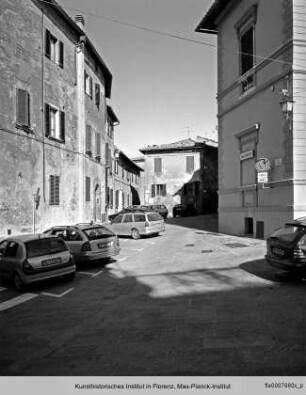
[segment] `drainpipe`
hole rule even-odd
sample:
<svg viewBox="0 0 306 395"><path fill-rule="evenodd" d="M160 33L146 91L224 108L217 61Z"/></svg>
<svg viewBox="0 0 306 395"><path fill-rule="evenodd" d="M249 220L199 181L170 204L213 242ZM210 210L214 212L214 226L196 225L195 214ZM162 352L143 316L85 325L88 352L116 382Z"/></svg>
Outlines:
<svg viewBox="0 0 306 395"><path fill-rule="evenodd" d="M85 147L85 105L84 82L84 64L85 66L84 48L86 41L86 35L80 37L80 40L76 46L76 69L77 91L77 110L78 118L77 122L78 138L79 145L78 146L79 155L78 172L78 178L79 196L78 201L79 205L78 210L78 222L84 222L85 202L85 187L84 189L85 181L85 157L84 153Z"/></svg>
<svg viewBox="0 0 306 395"><path fill-rule="evenodd" d="M41 115L42 113L41 119L42 141L42 173L43 198L43 202L46 203L46 176L45 153L45 119L44 96L44 75L45 63L44 52L45 48L44 39L44 13L42 9L41 28L41 43L42 41L41 49L42 47L41 58L42 69L41 76Z"/></svg>

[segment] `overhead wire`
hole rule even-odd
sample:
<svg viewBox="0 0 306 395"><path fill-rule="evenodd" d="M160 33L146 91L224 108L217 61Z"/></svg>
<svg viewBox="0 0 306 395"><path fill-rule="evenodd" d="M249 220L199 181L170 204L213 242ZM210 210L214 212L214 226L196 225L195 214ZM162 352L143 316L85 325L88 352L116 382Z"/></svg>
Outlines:
<svg viewBox="0 0 306 395"><path fill-rule="evenodd" d="M104 20L126 26L156 34L196 44L211 47L209 48L218 49L224 51L229 51L227 48L206 42L190 38L185 37L176 33L172 33L143 26L113 18L96 13L89 12L72 7L69 6L65 6L66 9L73 11L96 18ZM265 56L257 54L253 55L239 51L234 52L240 55L253 56L255 59L266 60L277 63L282 64L298 67L306 70L306 65L304 64L294 63L287 61L280 60L270 56ZM47 0L37 0L44 3L51 4L51 3ZM62 8L62 6L54 2L52 5Z"/></svg>

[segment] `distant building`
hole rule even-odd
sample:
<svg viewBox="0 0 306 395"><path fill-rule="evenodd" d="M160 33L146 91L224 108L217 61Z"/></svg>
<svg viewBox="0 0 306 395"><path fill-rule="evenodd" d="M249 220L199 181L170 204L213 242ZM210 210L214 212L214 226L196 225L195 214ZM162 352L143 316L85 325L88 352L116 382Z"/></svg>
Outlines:
<svg viewBox="0 0 306 395"><path fill-rule="evenodd" d="M219 230L226 233L251 235L261 238L265 237L285 222L306 215L306 60L306 0L290 0L286 1L272 0L243 0L239 1L215 0L196 29L200 33L218 35L218 83L219 177Z"/></svg>
<svg viewBox="0 0 306 395"><path fill-rule="evenodd" d="M0 98L1 102L0 113L0 236L15 233L41 231L54 224L72 223L104 219L106 215L106 170L108 165L106 152L113 152L113 127L117 120L109 104L111 95L112 75L88 37L84 29L84 18L79 15L74 22L54 0L43 1L31 0L1 0L0 5L1 24L0 29Z"/></svg>
<svg viewBox="0 0 306 395"><path fill-rule="evenodd" d="M141 204L140 185L141 173L144 171L126 155L120 149L115 146L114 149L114 157L112 163L112 167L107 185L108 185L107 214L113 214L128 206Z"/></svg>
<svg viewBox="0 0 306 395"><path fill-rule="evenodd" d="M216 142L198 136L196 140L188 139L168 144L156 145L151 145L139 150L144 156L144 184L145 190L144 203L148 204L161 203L165 204L170 212L175 204L181 203L185 206L192 206L197 209L199 213L209 213L217 211L217 154L218 150Z"/></svg>

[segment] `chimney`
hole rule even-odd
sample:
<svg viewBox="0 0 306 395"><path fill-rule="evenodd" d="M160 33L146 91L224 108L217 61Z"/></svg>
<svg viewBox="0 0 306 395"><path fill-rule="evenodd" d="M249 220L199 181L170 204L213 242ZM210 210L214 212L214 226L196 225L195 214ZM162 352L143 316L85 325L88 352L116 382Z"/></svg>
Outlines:
<svg viewBox="0 0 306 395"><path fill-rule="evenodd" d="M84 17L80 14L76 15L75 16L75 21L78 26L84 31L85 31L85 22Z"/></svg>

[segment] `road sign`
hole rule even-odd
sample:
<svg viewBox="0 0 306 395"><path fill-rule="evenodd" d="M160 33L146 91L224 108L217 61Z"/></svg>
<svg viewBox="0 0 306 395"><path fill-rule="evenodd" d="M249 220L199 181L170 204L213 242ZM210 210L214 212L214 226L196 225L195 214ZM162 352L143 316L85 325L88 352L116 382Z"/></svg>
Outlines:
<svg viewBox="0 0 306 395"><path fill-rule="evenodd" d="M257 179L258 183L267 183L268 181L268 172L258 172L257 177Z"/></svg>
<svg viewBox="0 0 306 395"><path fill-rule="evenodd" d="M255 167L258 173L259 172L265 172L269 170L270 168L270 163L269 159L265 158L261 158L256 162Z"/></svg>

